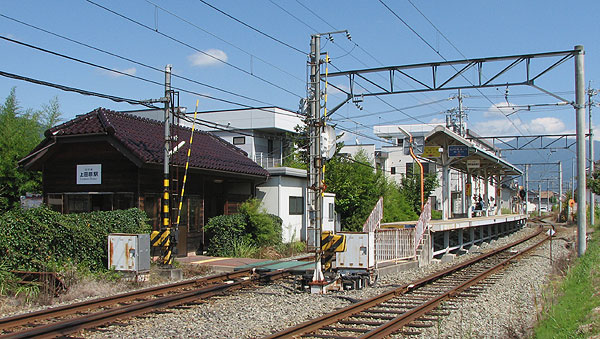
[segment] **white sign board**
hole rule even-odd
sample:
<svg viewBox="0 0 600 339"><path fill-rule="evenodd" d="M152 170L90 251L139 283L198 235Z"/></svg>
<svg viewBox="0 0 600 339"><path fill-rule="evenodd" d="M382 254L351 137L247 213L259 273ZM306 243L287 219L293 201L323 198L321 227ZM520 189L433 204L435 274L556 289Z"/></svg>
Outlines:
<svg viewBox="0 0 600 339"><path fill-rule="evenodd" d="M76 175L77 185L96 184L101 184L101 164L88 164L84 165L77 165Z"/></svg>
<svg viewBox="0 0 600 339"><path fill-rule="evenodd" d="M476 160L467 160L467 168L471 169L472 168L480 168L480 160L474 159Z"/></svg>

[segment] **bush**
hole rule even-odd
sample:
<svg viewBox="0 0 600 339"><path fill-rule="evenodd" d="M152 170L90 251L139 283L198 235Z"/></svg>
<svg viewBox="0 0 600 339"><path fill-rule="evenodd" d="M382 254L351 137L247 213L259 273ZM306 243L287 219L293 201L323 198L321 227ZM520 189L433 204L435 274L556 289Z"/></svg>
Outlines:
<svg viewBox="0 0 600 339"><path fill-rule="evenodd" d="M252 256L258 252L258 247L271 246L275 246L281 243L282 227L282 219L277 216L266 213L261 207L261 202L256 199L250 199L242 204L239 209L240 214L219 216L210 219L205 228L208 240L207 254L213 256L230 256L234 257L247 256Z"/></svg>
<svg viewBox="0 0 600 339"><path fill-rule="evenodd" d="M205 231L209 240L207 250L207 254L213 256L233 256L231 255L235 242L243 239L246 235L246 220L244 216L240 214L236 214L234 215L224 215L211 218L205 226Z"/></svg>
<svg viewBox="0 0 600 339"><path fill-rule="evenodd" d="M258 246L265 246L274 245L281 242L282 227L281 229L282 219L277 216L268 214L261 207L261 202L256 199L251 199L241 204L239 211L246 218L247 226L247 231L252 237L255 242Z"/></svg>
<svg viewBox="0 0 600 339"><path fill-rule="evenodd" d="M19 208L7 212L0 217L0 228L2 232L0 239L0 266L13 270L44 271L54 267L59 267L69 262L88 267L93 271L101 270L107 266L108 255L107 250L108 241L107 237L109 233L149 233L151 228L147 223L147 215L138 209L107 211L63 215L46 207L34 208L36 209L23 210Z"/></svg>

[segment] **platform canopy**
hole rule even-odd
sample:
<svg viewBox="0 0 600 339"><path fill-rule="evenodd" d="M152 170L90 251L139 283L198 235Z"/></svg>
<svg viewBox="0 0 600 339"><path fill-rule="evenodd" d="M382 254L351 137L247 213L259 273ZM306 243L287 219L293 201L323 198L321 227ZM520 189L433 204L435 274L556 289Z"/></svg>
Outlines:
<svg viewBox="0 0 600 339"><path fill-rule="evenodd" d="M488 176L521 175L523 171L506 161L502 159L492 152L486 150L474 144L458 134L443 126L439 125L426 135L424 144L425 150L422 156L440 165L449 167L465 173L473 174L479 176Z"/></svg>

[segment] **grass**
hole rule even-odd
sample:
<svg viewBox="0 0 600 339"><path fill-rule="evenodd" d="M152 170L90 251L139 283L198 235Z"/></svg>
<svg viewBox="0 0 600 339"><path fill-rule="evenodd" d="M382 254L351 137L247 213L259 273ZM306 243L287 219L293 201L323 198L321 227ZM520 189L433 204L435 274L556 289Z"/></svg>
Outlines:
<svg viewBox="0 0 600 339"><path fill-rule="evenodd" d="M543 311L542 319L535 329L535 338L587 338L600 333L600 285L600 241L599 236L594 236L588 243L586 254L576 260L575 265L570 268L562 282L552 284L546 292L544 298L549 304L547 309ZM592 235L600 233L599 230Z"/></svg>

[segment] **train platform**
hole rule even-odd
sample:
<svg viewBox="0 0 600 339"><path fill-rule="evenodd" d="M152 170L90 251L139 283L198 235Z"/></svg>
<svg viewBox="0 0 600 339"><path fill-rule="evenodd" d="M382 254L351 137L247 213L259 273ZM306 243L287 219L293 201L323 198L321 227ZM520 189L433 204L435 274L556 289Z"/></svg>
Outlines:
<svg viewBox="0 0 600 339"><path fill-rule="evenodd" d="M439 232L459 229L483 226L488 226L496 224L516 222L526 220L527 216L523 214L509 214L505 215L499 215L481 216L470 218L457 218L446 220L430 220L430 228L432 232Z"/></svg>

